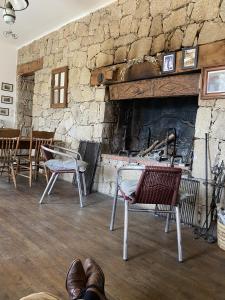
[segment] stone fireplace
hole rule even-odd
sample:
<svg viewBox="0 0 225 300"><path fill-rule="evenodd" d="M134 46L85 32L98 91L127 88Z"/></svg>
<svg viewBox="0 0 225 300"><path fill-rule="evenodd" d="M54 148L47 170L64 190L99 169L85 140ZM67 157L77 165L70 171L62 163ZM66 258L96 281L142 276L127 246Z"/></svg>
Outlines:
<svg viewBox="0 0 225 300"><path fill-rule="evenodd" d="M147 156L163 161L169 159L169 156L175 156L179 157L179 161L185 163L190 163L191 155L193 144L196 116L198 105L198 96L188 96L184 97L177 97L130 100L118 101L114 101L114 105L112 106L115 116L115 122L112 126L112 135L109 142L109 153L114 154L118 154L122 156L136 156L142 151L148 148L157 141L160 142L165 139L170 135L174 133L175 137L171 143L167 145L170 149L167 149L168 155L167 157L165 153L158 153L162 150L157 150ZM107 116L105 118L107 121Z"/></svg>

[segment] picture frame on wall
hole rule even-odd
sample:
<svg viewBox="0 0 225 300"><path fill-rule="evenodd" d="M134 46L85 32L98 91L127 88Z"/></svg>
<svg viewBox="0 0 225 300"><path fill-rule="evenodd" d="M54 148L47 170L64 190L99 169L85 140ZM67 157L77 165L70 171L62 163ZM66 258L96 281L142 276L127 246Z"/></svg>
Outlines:
<svg viewBox="0 0 225 300"><path fill-rule="evenodd" d="M8 104L13 104L13 97L12 96L8 96L2 95L1 98L1 103Z"/></svg>
<svg viewBox="0 0 225 300"><path fill-rule="evenodd" d="M215 67L209 67L203 68L202 73L202 79L201 98L204 99L208 99L225 98L225 65L221 66Z"/></svg>
<svg viewBox="0 0 225 300"><path fill-rule="evenodd" d="M0 107L0 115L5 116L9 116L9 109L8 108L4 108Z"/></svg>
<svg viewBox="0 0 225 300"><path fill-rule="evenodd" d="M176 56L175 52L171 52L169 53L165 53L162 58L162 73L170 73L175 72L176 64Z"/></svg>
<svg viewBox="0 0 225 300"><path fill-rule="evenodd" d="M9 92L13 92L13 84L2 82L1 89L1 90Z"/></svg>
<svg viewBox="0 0 225 300"><path fill-rule="evenodd" d="M182 69L193 69L197 68L198 58L198 48L197 46L195 47L191 47L183 48L182 51L182 63L181 65Z"/></svg>

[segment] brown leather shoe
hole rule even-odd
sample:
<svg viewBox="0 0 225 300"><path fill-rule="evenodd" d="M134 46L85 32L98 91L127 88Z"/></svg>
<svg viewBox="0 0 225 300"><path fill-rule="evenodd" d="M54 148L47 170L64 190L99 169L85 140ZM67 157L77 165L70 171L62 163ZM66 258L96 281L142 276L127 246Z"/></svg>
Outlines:
<svg viewBox="0 0 225 300"><path fill-rule="evenodd" d="M98 264L92 259L91 258L87 258L84 263L84 269L87 280L86 285L86 290L90 291L94 291L99 297L102 300L106 300L104 288L105 280L104 274L102 270Z"/></svg>
<svg viewBox="0 0 225 300"><path fill-rule="evenodd" d="M82 298L83 294L85 290L86 284L86 278L84 270L82 263L79 259L75 259L72 263L68 271L66 279L66 288L68 293L71 300L75 300L81 298Z"/></svg>

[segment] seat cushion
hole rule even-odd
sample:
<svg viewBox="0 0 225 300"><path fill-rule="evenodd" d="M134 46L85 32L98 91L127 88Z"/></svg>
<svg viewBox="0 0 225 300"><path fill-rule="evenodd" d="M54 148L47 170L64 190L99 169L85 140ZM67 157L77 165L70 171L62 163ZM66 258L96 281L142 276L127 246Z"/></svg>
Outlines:
<svg viewBox="0 0 225 300"><path fill-rule="evenodd" d="M46 162L45 163L46 167L50 169L50 170L55 172L60 171L74 170L75 171L77 167L76 166L75 162L73 159L67 160L55 159L51 159ZM86 170L87 164L86 162L81 160L77 160L78 171L83 172Z"/></svg>
<svg viewBox="0 0 225 300"><path fill-rule="evenodd" d="M21 300L61 300L55 296L48 293L42 292L39 293L37 293L31 294L27 296L20 299Z"/></svg>

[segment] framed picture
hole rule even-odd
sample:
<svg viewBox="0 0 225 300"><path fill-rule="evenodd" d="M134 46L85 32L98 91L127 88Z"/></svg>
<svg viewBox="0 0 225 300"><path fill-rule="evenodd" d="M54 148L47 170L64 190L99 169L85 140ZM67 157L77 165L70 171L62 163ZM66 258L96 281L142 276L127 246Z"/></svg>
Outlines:
<svg viewBox="0 0 225 300"><path fill-rule="evenodd" d="M0 115L7 116L9 116L9 109L7 108L0 108Z"/></svg>
<svg viewBox="0 0 225 300"><path fill-rule="evenodd" d="M203 68L202 73L202 82L201 95L202 99L210 99L221 98L225 98L225 64L224 66Z"/></svg>
<svg viewBox="0 0 225 300"><path fill-rule="evenodd" d="M2 95L1 98L1 103L8 104L13 104L13 97L9 96L6 96Z"/></svg>
<svg viewBox="0 0 225 300"><path fill-rule="evenodd" d="M2 82L1 89L1 90L11 92L13 92L13 84L6 83Z"/></svg>
<svg viewBox="0 0 225 300"><path fill-rule="evenodd" d="M183 48L182 51L182 69L193 69L197 67L198 57L198 47L196 46L197 47L193 47Z"/></svg>
<svg viewBox="0 0 225 300"><path fill-rule="evenodd" d="M162 73L170 73L175 72L175 64L176 56L174 52L170 52L172 53L167 53L163 55L162 68Z"/></svg>

